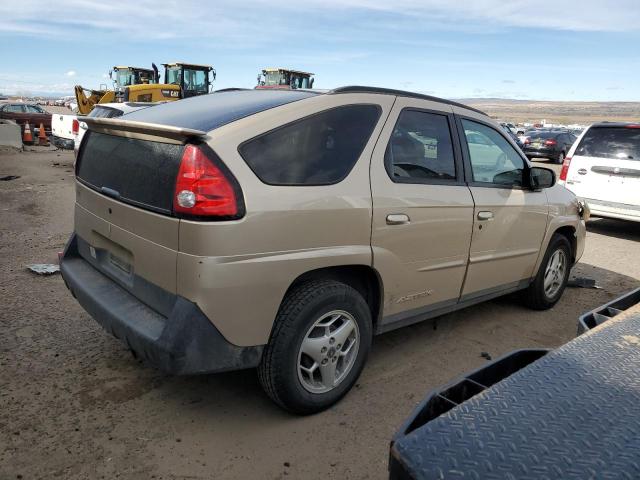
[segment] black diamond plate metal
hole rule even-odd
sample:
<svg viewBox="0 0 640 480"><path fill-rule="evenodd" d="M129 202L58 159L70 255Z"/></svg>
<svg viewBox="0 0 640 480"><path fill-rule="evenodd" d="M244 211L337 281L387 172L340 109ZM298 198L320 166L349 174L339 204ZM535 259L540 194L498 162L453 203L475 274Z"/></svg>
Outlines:
<svg viewBox="0 0 640 480"><path fill-rule="evenodd" d="M575 339L488 389L395 441L390 455L404 467L402 475L391 473L398 478L437 479L640 479L640 309L635 308Z"/></svg>

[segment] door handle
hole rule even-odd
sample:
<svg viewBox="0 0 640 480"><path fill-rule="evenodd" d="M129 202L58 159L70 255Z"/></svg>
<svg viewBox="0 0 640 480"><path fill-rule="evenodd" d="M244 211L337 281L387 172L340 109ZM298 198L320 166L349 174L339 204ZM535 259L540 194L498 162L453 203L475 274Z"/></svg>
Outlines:
<svg viewBox="0 0 640 480"><path fill-rule="evenodd" d="M489 211L479 211L477 215L477 219L481 221L490 220L494 217L493 212Z"/></svg>
<svg viewBox="0 0 640 480"><path fill-rule="evenodd" d="M410 223L410 219L408 215L404 214L391 214L387 215L386 220L387 225L399 225L408 224Z"/></svg>

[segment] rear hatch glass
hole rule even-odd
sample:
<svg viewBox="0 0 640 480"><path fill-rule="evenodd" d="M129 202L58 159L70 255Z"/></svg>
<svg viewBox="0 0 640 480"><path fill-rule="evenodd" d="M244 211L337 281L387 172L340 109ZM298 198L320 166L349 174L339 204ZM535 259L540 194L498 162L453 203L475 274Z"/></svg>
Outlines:
<svg viewBox="0 0 640 480"><path fill-rule="evenodd" d="M160 213L170 214L172 210L173 192L183 149L183 145L178 145L109 135L88 130L76 167L77 178L83 183L93 189L121 201Z"/></svg>
<svg viewBox="0 0 640 480"><path fill-rule="evenodd" d="M640 128L616 127L598 127L589 129L584 136L575 152L575 155L626 160L640 160Z"/></svg>
<svg viewBox="0 0 640 480"><path fill-rule="evenodd" d="M556 133L542 132L536 132L529 135L529 139L530 143L536 145L536 146L544 144L544 142L551 139L555 139L557 135Z"/></svg>

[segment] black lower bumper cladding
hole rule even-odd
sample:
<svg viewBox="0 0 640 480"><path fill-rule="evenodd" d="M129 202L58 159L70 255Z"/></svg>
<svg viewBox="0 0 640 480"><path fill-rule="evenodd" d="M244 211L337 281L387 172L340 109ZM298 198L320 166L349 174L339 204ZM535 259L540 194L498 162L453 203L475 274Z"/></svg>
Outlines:
<svg viewBox="0 0 640 480"><path fill-rule="evenodd" d="M67 245L60 263L62 276L68 288L84 309L106 330L124 342L138 357L164 372L172 374L200 374L256 367L260 362L263 346L241 347L229 343L195 304L182 297L166 292L167 296L175 298L170 314L165 317L132 295L113 280L95 268L78 253L77 238L74 234Z"/></svg>

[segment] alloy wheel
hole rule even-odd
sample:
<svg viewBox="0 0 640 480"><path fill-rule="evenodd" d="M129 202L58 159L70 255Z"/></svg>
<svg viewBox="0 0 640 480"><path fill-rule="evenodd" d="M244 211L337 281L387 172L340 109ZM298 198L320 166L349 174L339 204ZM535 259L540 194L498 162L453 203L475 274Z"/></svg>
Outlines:
<svg viewBox="0 0 640 480"><path fill-rule="evenodd" d="M325 393L335 388L344 380L355 363L357 357L360 339L358 326L354 317L348 312L341 310L334 310L323 315L310 327L302 341L299 351L297 369L299 379L304 389L312 393Z"/></svg>

